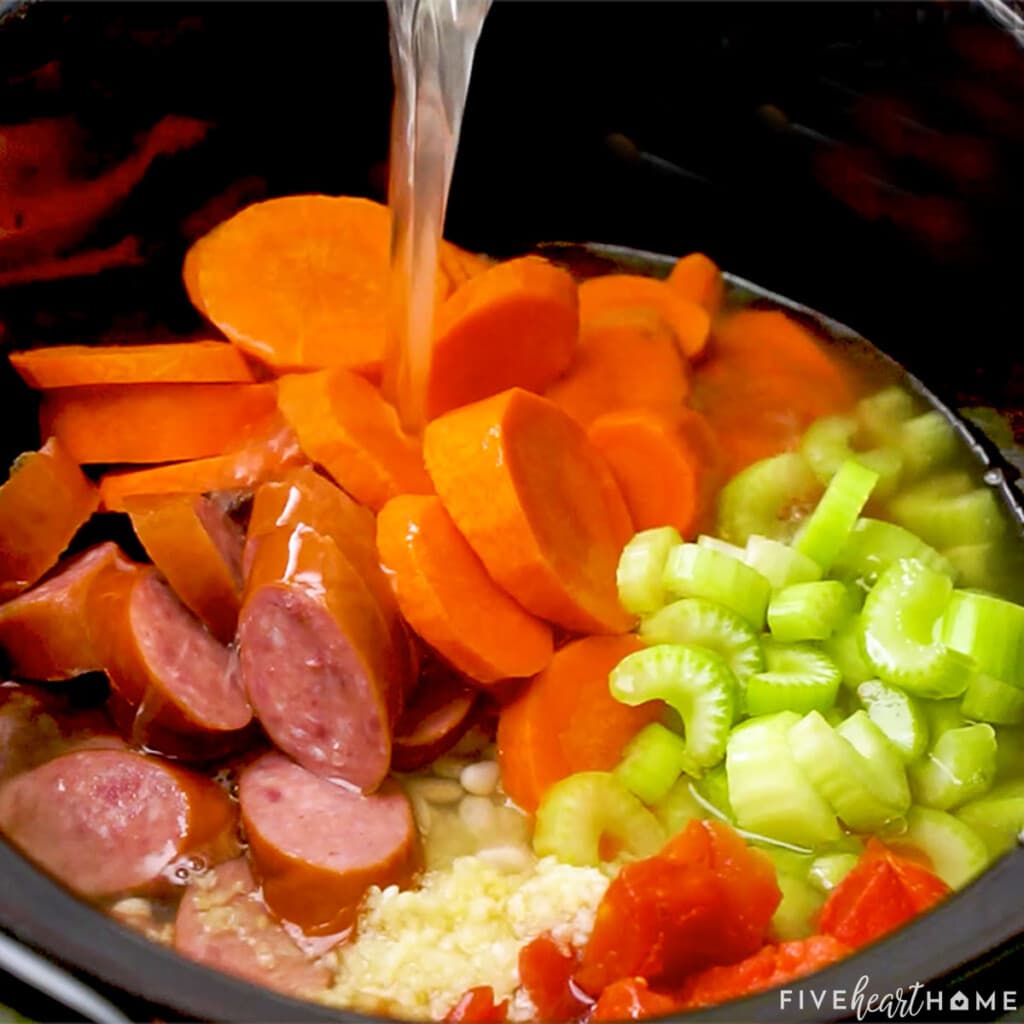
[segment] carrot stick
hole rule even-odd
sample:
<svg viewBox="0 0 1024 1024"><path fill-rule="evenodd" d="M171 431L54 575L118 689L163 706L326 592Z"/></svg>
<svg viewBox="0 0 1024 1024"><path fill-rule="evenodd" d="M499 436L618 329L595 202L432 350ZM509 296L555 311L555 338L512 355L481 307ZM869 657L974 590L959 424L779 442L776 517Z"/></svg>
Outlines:
<svg viewBox="0 0 1024 1024"><path fill-rule="evenodd" d="M579 286L580 323L589 324L610 317L620 317L626 312L648 319L660 320L672 330L682 353L691 359L703 351L708 339L710 320L706 310L657 279L629 274L613 274L589 279Z"/></svg>
<svg viewBox="0 0 1024 1024"><path fill-rule="evenodd" d="M444 298L472 278L485 271L493 265L493 261L484 256L470 252L452 243L442 240L440 244L438 253L439 269L445 280Z"/></svg>
<svg viewBox="0 0 1024 1024"><path fill-rule="evenodd" d="M140 543L181 601L203 621L217 639L226 644L234 639L242 586L241 570L242 540L241 531L216 504L206 497L195 495L135 496L127 497L124 504Z"/></svg>
<svg viewBox="0 0 1024 1024"><path fill-rule="evenodd" d="M483 684L533 675L549 662L553 651L551 628L525 611L488 576L485 568L459 532L436 496L401 496L386 503L377 519L377 545L383 566L390 573L400 609L411 628L461 673Z"/></svg>
<svg viewBox="0 0 1024 1024"><path fill-rule="evenodd" d="M10 363L28 385L35 388L46 389L92 385L114 385L144 383L245 383L255 381L253 372L237 348L219 340L175 343L101 346L72 345L10 353Z"/></svg>
<svg viewBox="0 0 1024 1024"><path fill-rule="evenodd" d="M58 439L51 436L39 451L22 455L15 462L8 480L0 488L0 599L9 598L31 585L53 566L79 529L92 515L99 503L99 494Z"/></svg>
<svg viewBox="0 0 1024 1024"><path fill-rule="evenodd" d="M548 388L544 394L584 427L597 417L611 411L630 408L646 408L668 412L680 408L689 390L688 372L670 330L659 322L632 319L621 322L607 321L582 325L579 344L573 363L568 372Z"/></svg>
<svg viewBox="0 0 1024 1024"><path fill-rule="evenodd" d="M179 494L201 494L221 491L248 490L267 480L280 476L287 468L306 461L296 436L275 410L262 430L255 430L251 441L225 455L186 461L141 470L106 473L100 480L100 492L104 509L108 511L124 511L127 498L132 495Z"/></svg>
<svg viewBox="0 0 1024 1024"><path fill-rule="evenodd" d="M82 463L155 463L220 455L244 442L255 425L264 422L275 406L274 384L139 384L102 387L62 388L45 394L40 413L41 433L56 435L74 459Z"/></svg>
<svg viewBox="0 0 1024 1024"><path fill-rule="evenodd" d="M713 319L720 312L725 294L725 285L721 271L713 261L702 253L692 253L678 260L666 280L667 285L685 298L703 307Z"/></svg>
<svg viewBox="0 0 1024 1024"><path fill-rule="evenodd" d="M278 402L281 412L295 431L307 456L323 467L334 480L358 501L376 510L392 497L404 493L431 493L432 487L424 469L419 444L402 432L396 412L367 381L342 368L336 370L283 376L278 382Z"/></svg>
<svg viewBox="0 0 1024 1024"><path fill-rule="evenodd" d="M540 392L568 368L577 341L578 327L576 286L570 274L538 257L525 257L496 264L462 284L437 310L426 394L426 419L516 386Z"/></svg>
<svg viewBox="0 0 1024 1024"><path fill-rule="evenodd" d="M683 425L680 418L666 416L646 410L627 410L608 414L595 420L589 428L588 437L608 463L623 495L637 530L673 525L684 538L694 536L709 512L718 478L718 460Z"/></svg>
<svg viewBox="0 0 1024 1024"><path fill-rule="evenodd" d="M497 736L498 756L504 790L524 810L534 812L547 789L562 778L579 771L613 769L621 758L623 747L641 728L660 717L661 709L656 701L630 708L612 698L608 688L608 675L621 659L642 648L642 643L633 635L611 637L587 637L568 644L557 651L548 667L531 681L520 696L500 712Z"/></svg>
<svg viewBox="0 0 1024 1024"><path fill-rule="evenodd" d="M612 633L628 631L631 621L618 603L615 578L620 551L633 532L630 518L608 466L587 439L584 430L549 400L517 388L456 410L428 424L424 437L424 453L428 470L444 506L493 579L529 612L575 631Z"/></svg>

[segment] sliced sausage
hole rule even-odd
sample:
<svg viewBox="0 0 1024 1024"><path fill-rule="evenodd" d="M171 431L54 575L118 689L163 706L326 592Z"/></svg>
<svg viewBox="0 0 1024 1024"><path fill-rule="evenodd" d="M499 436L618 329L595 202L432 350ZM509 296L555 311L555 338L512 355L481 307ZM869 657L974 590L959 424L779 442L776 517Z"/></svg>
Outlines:
<svg viewBox="0 0 1024 1024"><path fill-rule="evenodd" d="M100 573L116 565L126 570L131 566L114 543L108 542L99 545L64 563L53 576L0 607L0 645L6 653L11 674L21 678L39 680L61 680L104 668L94 642L89 619L89 591Z"/></svg>
<svg viewBox="0 0 1024 1024"><path fill-rule="evenodd" d="M399 771L412 771L427 765L459 741L473 723L473 713L479 691L469 686L457 673L431 658L424 666L411 700L396 724L393 744L392 767Z"/></svg>
<svg viewBox="0 0 1024 1024"><path fill-rule="evenodd" d="M145 891L170 885L184 857L203 857L214 863L238 854L235 808L227 794L210 780L172 766L156 758L129 751L89 750L68 753L5 782L0 788L0 832L32 859L79 894L95 897Z"/></svg>
<svg viewBox="0 0 1024 1024"><path fill-rule="evenodd" d="M262 538L253 561L238 630L241 666L246 689L256 715L274 744L314 773L371 791L384 779L390 765L393 724L400 710L407 668L403 652L398 651L378 602L334 541L301 524L290 530L278 530Z"/></svg>
<svg viewBox="0 0 1024 1024"><path fill-rule="evenodd" d="M322 963L318 963L300 949L268 911L245 859L239 858L220 865L190 883L180 903L175 923L174 946L179 953L212 968L242 977L292 995L303 995L324 989L330 983L331 971Z"/></svg>
<svg viewBox="0 0 1024 1024"><path fill-rule="evenodd" d="M217 756L245 742L252 713L242 687L236 656L218 641L182 605L152 568L136 567L130 572L108 573L95 582L91 594L93 619L98 624L97 642L116 697L113 706L122 722L128 712L132 717L132 740L170 755L203 759Z"/></svg>
<svg viewBox="0 0 1024 1024"><path fill-rule="evenodd" d="M239 778L239 796L242 818L257 878L261 881L266 902L274 913L311 934L339 933L353 924L360 901L370 885L406 884L421 866L421 853L411 808L403 791L390 779L374 795L364 795L314 775L278 753L269 753L248 767Z"/></svg>

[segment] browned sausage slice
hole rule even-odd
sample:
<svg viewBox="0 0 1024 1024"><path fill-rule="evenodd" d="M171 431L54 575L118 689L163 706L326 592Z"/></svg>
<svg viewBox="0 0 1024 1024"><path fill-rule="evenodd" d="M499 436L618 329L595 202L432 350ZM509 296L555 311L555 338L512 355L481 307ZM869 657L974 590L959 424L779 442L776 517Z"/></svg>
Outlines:
<svg viewBox="0 0 1024 1024"><path fill-rule="evenodd" d="M25 854L78 893L89 896L104 896L149 890L171 883L175 870L185 856L201 856L213 863L237 854L235 809L227 794L211 781L153 758L129 751L89 750L66 754L5 782L0 789L0 831Z"/></svg>
<svg viewBox="0 0 1024 1024"><path fill-rule="evenodd" d="M257 878L261 881L265 899L273 912L313 935L342 932L353 924L359 904L369 885L406 884L420 867L421 857L416 828L408 799L399 787L390 780L373 795L365 795L312 774L280 754L272 753L261 758L244 770L238 783L241 813Z"/></svg>
<svg viewBox="0 0 1024 1024"><path fill-rule="evenodd" d="M316 962L295 944L281 925L271 917L261 897L246 860L239 858L220 865L190 883L180 903L175 923L174 947L182 955L213 968L242 977L292 995L302 995L324 989L330 982L331 972L325 964Z"/></svg>

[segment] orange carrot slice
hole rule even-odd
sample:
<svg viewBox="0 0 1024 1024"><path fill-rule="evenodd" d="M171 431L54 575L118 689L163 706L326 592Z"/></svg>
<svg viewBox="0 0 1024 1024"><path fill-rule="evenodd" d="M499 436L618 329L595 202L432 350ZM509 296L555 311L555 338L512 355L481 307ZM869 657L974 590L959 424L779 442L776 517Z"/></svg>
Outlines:
<svg viewBox="0 0 1024 1024"><path fill-rule="evenodd" d="M579 345L572 365L567 373L547 389L545 394L585 428L596 418L611 411L629 408L646 408L668 412L680 408L689 390L688 372L670 330L663 323L633 318L619 322L602 320L596 323L582 325Z"/></svg>
<svg viewBox="0 0 1024 1024"><path fill-rule="evenodd" d="M11 364L29 386L42 389L73 387L88 385L111 385L145 383L245 383L255 381L252 370L236 347L221 341L195 341L176 343L99 346L70 345L10 353Z"/></svg>
<svg viewBox="0 0 1024 1024"><path fill-rule="evenodd" d="M273 384L139 384L104 387L60 388L45 395L40 412L41 433L56 435L72 457L81 463L154 463L207 457L220 454L243 443L256 425L263 423L275 408L275 388Z"/></svg>
<svg viewBox="0 0 1024 1024"><path fill-rule="evenodd" d="M573 642L557 651L548 667L530 682L522 694L500 712L497 736L498 756L503 786L507 794L524 810L534 812L548 787L574 772L593 770L610 771L620 760L624 745L646 725L659 718L663 707L656 701L630 708L612 698L608 688L608 674L622 659L644 647L634 635L611 637L587 637Z"/></svg>
<svg viewBox="0 0 1024 1024"><path fill-rule="evenodd" d="M207 625L213 635L223 643L230 643L234 639L242 587L241 568L242 532L212 500L199 495L171 495L127 497L124 504L136 535L152 561L166 579L182 603Z"/></svg>
<svg viewBox="0 0 1024 1024"><path fill-rule="evenodd" d="M283 376L278 382L278 402L281 412L295 431L307 456L323 467L334 480L358 501L376 510L392 497L405 493L430 493L432 488L424 468L419 444L402 431L396 412L369 382L340 367L336 370Z"/></svg>
<svg viewBox="0 0 1024 1024"><path fill-rule="evenodd" d="M570 274L543 259L531 256L499 263L466 281L437 309L426 399L426 415L429 420L447 411L516 386L540 392L568 368L577 342L578 326L576 286Z"/></svg>
<svg viewBox="0 0 1024 1024"><path fill-rule="evenodd" d="M619 317L627 311L642 317L660 319L672 330L683 354L691 359L702 352L708 340L710 319L705 309L668 286L665 282L653 278L627 274L613 274L589 279L579 286L579 309L581 323L588 324L609 317Z"/></svg>
<svg viewBox="0 0 1024 1024"><path fill-rule="evenodd" d="M78 530L92 515L99 503L99 493L58 438L50 437L39 451L22 455L15 462L8 480L0 488L0 599L6 599L30 586L55 564Z"/></svg>
<svg viewBox="0 0 1024 1024"><path fill-rule="evenodd" d="M428 471L444 506L493 579L531 613L573 630L606 633L625 632L632 621L619 605L614 579L620 551L633 532L630 518L608 466L587 439L584 430L549 400L518 388L512 390L451 412L428 424L424 437L424 453Z"/></svg>
<svg viewBox="0 0 1024 1024"><path fill-rule="evenodd" d="M667 285L685 298L703 307L713 319L720 312L725 294L725 284L721 271L713 261L702 253L692 253L678 260L666 280Z"/></svg>
<svg viewBox="0 0 1024 1024"><path fill-rule="evenodd" d="M484 256L468 251L452 243L442 240L438 252L439 269L444 278L446 287L443 293L446 296L474 277L493 266L493 261Z"/></svg>
<svg viewBox="0 0 1024 1024"><path fill-rule="evenodd" d="M382 563L391 576L400 609L412 629L460 672L483 684L536 674L550 661L553 650L551 628L525 611L492 580L436 496L403 496L390 500L377 515L377 544Z"/></svg>

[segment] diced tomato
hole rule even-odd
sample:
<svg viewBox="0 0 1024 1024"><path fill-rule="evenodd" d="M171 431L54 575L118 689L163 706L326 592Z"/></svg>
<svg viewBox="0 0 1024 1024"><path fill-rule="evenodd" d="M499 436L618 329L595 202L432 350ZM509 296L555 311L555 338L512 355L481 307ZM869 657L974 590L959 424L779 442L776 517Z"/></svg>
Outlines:
<svg viewBox="0 0 1024 1024"><path fill-rule="evenodd" d="M927 909L949 894L950 888L940 879L921 865L894 853L877 840L871 840L857 864L832 892L822 909L819 925L820 932L831 935L853 948L865 945L896 929Z"/></svg>
<svg viewBox="0 0 1024 1024"><path fill-rule="evenodd" d="M536 1020L544 1022L562 1022L572 1020L580 1016L589 1008L589 1004L578 998L571 983L573 974L578 964L578 957L572 952L565 951L549 936L544 935L537 938L521 949L518 959L519 977L537 1011Z"/></svg>
<svg viewBox="0 0 1024 1024"><path fill-rule="evenodd" d="M591 1022L637 1020L666 1015L683 1008L681 1000L676 995L651 990L643 977L621 978L605 989L595 1006L590 1018Z"/></svg>
<svg viewBox="0 0 1024 1024"><path fill-rule="evenodd" d="M480 986L468 989L443 1020L452 1024L502 1024L507 1020L508 999L495 1004L493 989L489 986Z"/></svg>

